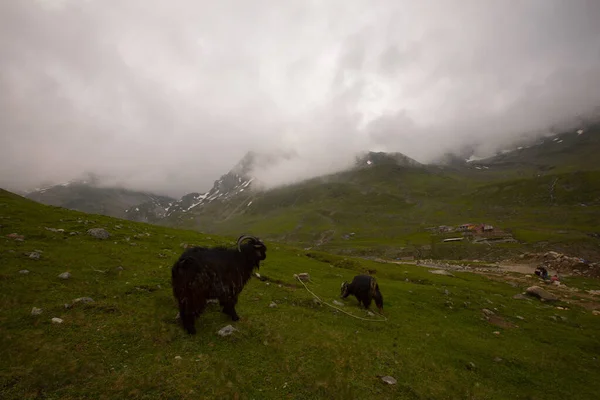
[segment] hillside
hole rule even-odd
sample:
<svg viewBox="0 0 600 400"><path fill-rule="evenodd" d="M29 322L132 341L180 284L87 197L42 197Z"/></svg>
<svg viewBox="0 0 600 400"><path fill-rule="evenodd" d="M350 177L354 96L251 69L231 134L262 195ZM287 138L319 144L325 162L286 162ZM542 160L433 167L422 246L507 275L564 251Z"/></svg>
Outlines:
<svg viewBox="0 0 600 400"><path fill-rule="evenodd" d="M182 243L231 245L233 238L217 237L45 206L0 190L0 334L0 395L3 399L48 398L197 398L216 399L347 398L416 399L468 398L502 399L513 398L576 399L595 399L600 386L597 377L600 319L589 310L600 306L584 289L600 289L596 281L565 277L561 280L571 291L547 287L562 299L549 304L517 297L526 287L540 282L534 278L518 278L509 274L481 275L457 271L451 276L433 274L421 266L388 264L305 251L267 241L268 255L260 270L263 280L251 279L239 300L240 321L233 323L212 305L198 321L198 335L189 338L174 320L177 313L170 287L170 267L182 250ZM292 276L305 271L312 277L308 286L326 302L339 301L339 283L366 269L375 272L384 297L385 322L359 320L313 301L313 297ZM373 320L350 297L339 307L350 314ZM112 235L104 241L86 233L89 228L104 228ZM230 323L238 329L231 336L221 337L216 332ZM381 376L393 376L397 382L391 386L382 382ZM68 280L57 276L69 271Z"/></svg>
<svg viewBox="0 0 600 400"><path fill-rule="evenodd" d="M600 259L597 222L600 218L600 161L594 152L600 152L600 132L591 130L583 133L570 132L528 149L503 154L487 160L446 166L397 164L384 157L381 162L366 163L364 158L354 169L263 192L252 191L182 213L174 214L159 223L213 233L226 234L246 230L259 230L268 238L293 244L349 254L392 257L413 256L429 258L470 257L494 260L537 249L555 248L576 255ZM443 225L457 226L466 223L492 224L505 232L517 243L494 244L494 249L480 245L472 246L459 243L434 247L443 237L431 236L431 228Z"/></svg>
<svg viewBox="0 0 600 400"><path fill-rule="evenodd" d="M511 151L503 152L494 157L481 161L482 164L490 166L534 166L542 170L546 170L560 167L571 170L589 169L589 163L597 164L596 158L597 152L600 147L600 126L590 126L589 128L559 134L549 137L542 137L529 146L521 146Z"/></svg>
<svg viewBox="0 0 600 400"><path fill-rule="evenodd" d="M27 193L25 197L43 204L57 206L88 213L92 213L146 222L153 222L165 216L165 210L175 199L165 196L144 192L115 187L99 187L95 181L76 180L70 182L43 188ZM151 210L152 219L147 218L147 213L140 212L140 208L144 210Z"/></svg>

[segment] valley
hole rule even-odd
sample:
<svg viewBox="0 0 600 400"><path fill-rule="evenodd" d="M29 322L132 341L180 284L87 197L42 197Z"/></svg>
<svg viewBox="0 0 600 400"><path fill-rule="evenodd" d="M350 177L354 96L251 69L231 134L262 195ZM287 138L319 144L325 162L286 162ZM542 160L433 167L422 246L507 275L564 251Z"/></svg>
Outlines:
<svg viewBox="0 0 600 400"><path fill-rule="evenodd" d="M480 1L197 2L36 0L0 2L0 400L58 399L291 400L455 400L597 400L600 396L600 29L600 1Z"/></svg>
<svg viewBox="0 0 600 400"><path fill-rule="evenodd" d="M265 190L260 189L252 175L253 165L278 165L292 155L266 156L250 152L230 171L216 180L212 189L205 193L193 192L178 200L154 196L153 200L130 206L123 212L100 212L98 207L107 202L103 187L96 189L100 194L94 198L94 208L74 207L80 211L93 212L166 226L195 230L209 234L234 235L240 232L253 232L274 241L343 254L380 257L479 258L498 261L516 254L554 248L573 255L597 259L600 255L598 243L600 212L600 166L596 155L600 148L600 130L596 124L582 130L572 131L541 139L490 158L473 161L453 159L447 163L423 165L399 153L366 153L357 158L354 167L347 170ZM448 236L435 231L435 226L487 223L505 232L509 242L494 243L492 252L488 242L463 241L454 243L443 242ZM26 196L41 202L71 208L68 201L56 202L35 193Z"/></svg>

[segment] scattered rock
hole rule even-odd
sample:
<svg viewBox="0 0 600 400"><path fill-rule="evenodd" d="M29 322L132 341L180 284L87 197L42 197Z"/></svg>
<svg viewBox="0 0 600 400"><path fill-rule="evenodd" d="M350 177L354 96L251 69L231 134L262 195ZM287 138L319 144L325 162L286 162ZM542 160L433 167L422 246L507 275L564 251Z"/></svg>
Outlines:
<svg viewBox="0 0 600 400"><path fill-rule="evenodd" d="M500 332L498 331L494 331L493 334L498 335L500 335Z"/></svg>
<svg viewBox="0 0 600 400"><path fill-rule="evenodd" d="M486 315L488 316L496 314L494 312L488 309L484 308L483 310L482 308L482 312Z"/></svg>
<svg viewBox="0 0 600 400"><path fill-rule="evenodd" d="M454 277L455 276L451 273L445 270L430 270L429 272L433 274L448 276L450 276Z"/></svg>
<svg viewBox="0 0 600 400"><path fill-rule="evenodd" d="M23 269L25 270L20 270L19 273L22 274L29 274L30 272L29 270Z"/></svg>
<svg viewBox="0 0 600 400"><path fill-rule="evenodd" d="M369 311L367 311L367 315L371 316L375 316L375 314L373 312Z"/></svg>
<svg viewBox="0 0 600 400"><path fill-rule="evenodd" d="M55 317L51 319L52 323L58 324L62 324L63 323L63 319Z"/></svg>
<svg viewBox="0 0 600 400"><path fill-rule="evenodd" d="M39 259L41 255L39 252L33 251L35 252L26 253L27 256L31 259Z"/></svg>
<svg viewBox="0 0 600 400"><path fill-rule="evenodd" d="M569 273L591 277L600 277L600 271L598 263L594 263L580 257L575 256L571 256L553 251L549 251L544 253L526 253L523 258L530 264L543 264L548 269L554 270L558 273Z"/></svg>
<svg viewBox="0 0 600 400"><path fill-rule="evenodd" d="M31 313L31 315L39 315L43 313L42 309L35 307L33 307Z"/></svg>
<svg viewBox="0 0 600 400"><path fill-rule="evenodd" d="M472 362L470 362L466 365L467 369L472 370L476 368L476 365Z"/></svg>
<svg viewBox="0 0 600 400"><path fill-rule="evenodd" d="M515 295L514 294L513 299L524 300L529 300L529 298L525 295L521 293Z"/></svg>
<svg viewBox="0 0 600 400"><path fill-rule="evenodd" d="M110 233L104 229L102 228L92 228L87 231L88 234L93 237L99 239L107 239L110 237Z"/></svg>
<svg viewBox="0 0 600 400"><path fill-rule="evenodd" d="M62 279L66 279L65 280L70 278L71 276L72 275L68 272L64 272L60 274L59 273L58 278Z"/></svg>
<svg viewBox="0 0 600 400"><path fill-rule="evenodd" d="M114 269L117 271L122 271L125 269L121 266L118 266Z"/></svg>
<svg viewBox="0 0 600 400"><path fill-rule="evenodd" d="M45 227L46 230L54 232L58 232L60 233L64 232L64 229L60 229Z"/></svg>
<svg viewBox="0 0 600 400"><path fill-rule="evenodd" d="M390 385L395 385L397 382L398 381L394 378L390 376L384 376L380 379L385 383L386 383Z"/></svg>
<svg viewBox="0 0 600 400"><path fill-rule="evenodd" d="M337 300L333 300L333 304L339 306L344 306L344 303L341 302Z"/></svg>
<svg viewBox="0 0 600 400"><path fill-rule="evenodd" d="M79 297L81 298L77 298L72 301L73 304L80 303L93 303L94 301L92 298L88 297Z"/></svg>
<svg viewBox="0 0 600 400"><path fill-rule="evenodd" d="M555 301L559 300L559 298L553 294L546 291L541 288L542 287L536 286L532 286L526 289L527 294L537 297L544 301Z"/></svg>
<svg viewBox="0 0 600 400"><path fill-rule="evenodd" d="M525 320L525 318L521 316L517 315L516 318L520 320Z"/></svg>
<svg viewBox="0 0 600 400"><path fill-rule="evenodd" d="M593 310L592 313L594 315L600 315L600 310Z"/></svg>
<svg viewBox="0 0 600 400"><path fill-rule="evenodd" d="M271 308L277 307L277 304L275 302L271 302L269 306Z"/></svg>
<svg viewBox="0 0 600 400"><path fill-rule="evenodd" d="M182 360L182 357L180 356L175 356L175 360Z"/></svg>
<svg viewBox="0 0 600 400"><path fill-rule="evenodd" d="M231 335L231 334L238 329L234 328L232 325L228 325L218 331L218 334L223 337Z"/></svg>
<svg viewBox="0 0 600 400"><path fill-rule="evenodd" d="M503 360L503 359L499 357L495 357L494 360L494 362L502 362Z"/></svg>

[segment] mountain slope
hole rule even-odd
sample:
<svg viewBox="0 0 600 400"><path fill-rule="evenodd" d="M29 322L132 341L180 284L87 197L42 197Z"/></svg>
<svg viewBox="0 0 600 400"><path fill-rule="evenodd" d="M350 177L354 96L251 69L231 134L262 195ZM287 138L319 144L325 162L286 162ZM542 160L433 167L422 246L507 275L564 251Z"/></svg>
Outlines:
<svg viewBox="0 0 600 400"><path fill-rule="evenodd" d="M128 217L127 210L131 207L150 202L158 206L162 207L175 200L169 197L157 195L150 193L121 188L99 187L92 182L82 181L72 181L72 182L41 189L28 193L25 197L43 204L57 206L84 212L124 218Z"/></svg>
<svg viewBox="0 0 600 400"><path fill-rule="evenodd" d="M561 311L534 301L513 299L538 279L502 283L477 274L453 271L454 277L433 274L425 267L382 263L302 250L267 241L268 255L260 270L262 281L253 276L242 292L236 308L242 319L234 323L210 303L197 322L198 335L189 337L176 321L177 309L170 287L170 267L182 251L181 243L234 246L235 237L217 237L44 206L0 189L0 396L6 400L44 397L66 399L101 398L253 399L312 398L340 399L361 398L457 399L468 398L503 399L544 395L544 399L595 399L600 388L596 373L600 319L575 301L571 291L564 295L570 303L559 301ZM357 307L355 299L339 300L339 283L367 270L374 272L384 297L385 322ZM570 288L579 288L578 297L590 298L584 289L599 288L595 281L565 277L563 282ZM292 275L301 272L310 273L309 288L322 299L319 304ZM91 228L105 228L111 235L108 240L97 239L85 233ZM216 332L231 323L237 330L223 338ZM384 384L379 377L390 375L398 381L396 385ZM326 306L341 300L343 313ZM481 313L482 308L494 309L492 318ZM560 288L548 286L547 290L563 296ZM57 276L69 271L68 280Z"/></svg>
<svg viewBox="0 0 600 400"><path fill-rule="evenodd" d="M544 241L531 239L535 237L551 238L553 242L563 242L563 248L593 257L599 253L597 239L593 239L600 213L600 159L590 152L598 142L598 132L591 131L583 134L569 133L527 150L531 156L518 149L497 158L459 165L441 166L427 166L389 162L393 158L379 153L382 162L367 163L371 158L362 158L351 170L265 191L248 191L225 200L196 208L186 213L174 214L161 223L223 234L241 231L257 231L269 238L310 247L316 246L331 251L353 252L357 254L399 254L410 249L413 255L419 246L427 250L425 254L430 254L432 239L429 228L444 225L458 225L470 222L492 224L512 234L524 247L545 246ZM515 245L507 246L495 255L516 250ZM473 254L490 252L480 247ZM564 143L568 143L565 149L555 150ZM529 235L540 231L542 235ZM590 139L582 139L586 133Z"/></svg>
<svg viewBox="0 0 600 400"><path fill-rule="evenodd" d="M540 172L553 170L566 171L572 171L600 169L600 162L597 155L600 150L600 125L592 125L585 129L566 132L548 137L544 137L529 145L521 146L511 151L505 151L491 158L471 162L475 166L484 166L496 168L524 170L533 168Z"/></svg>

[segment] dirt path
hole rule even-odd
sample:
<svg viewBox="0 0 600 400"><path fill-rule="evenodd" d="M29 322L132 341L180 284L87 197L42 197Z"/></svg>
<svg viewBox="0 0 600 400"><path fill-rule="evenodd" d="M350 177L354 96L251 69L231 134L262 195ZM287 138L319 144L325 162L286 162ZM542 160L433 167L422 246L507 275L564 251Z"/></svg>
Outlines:
<svg viewBox="0 0 600 400"><path fill-rule="evenodd" d="M441 261L430 260L417 262L377 259L376 261L401 265L407 264L430 268L473 273L483 275L494 281L509 283L513 286L525 288L536 285L558 296L567 303L578 305L588 310L600 310L600 294L592 293L582 289L561 284L548 284L534 274L536 265L526 263L520 264L505 262L494 264L456 265ZM554 275L556 270L549 270L549 275ZM564 274L558 275L565 277L570 275Z"/></svg>

